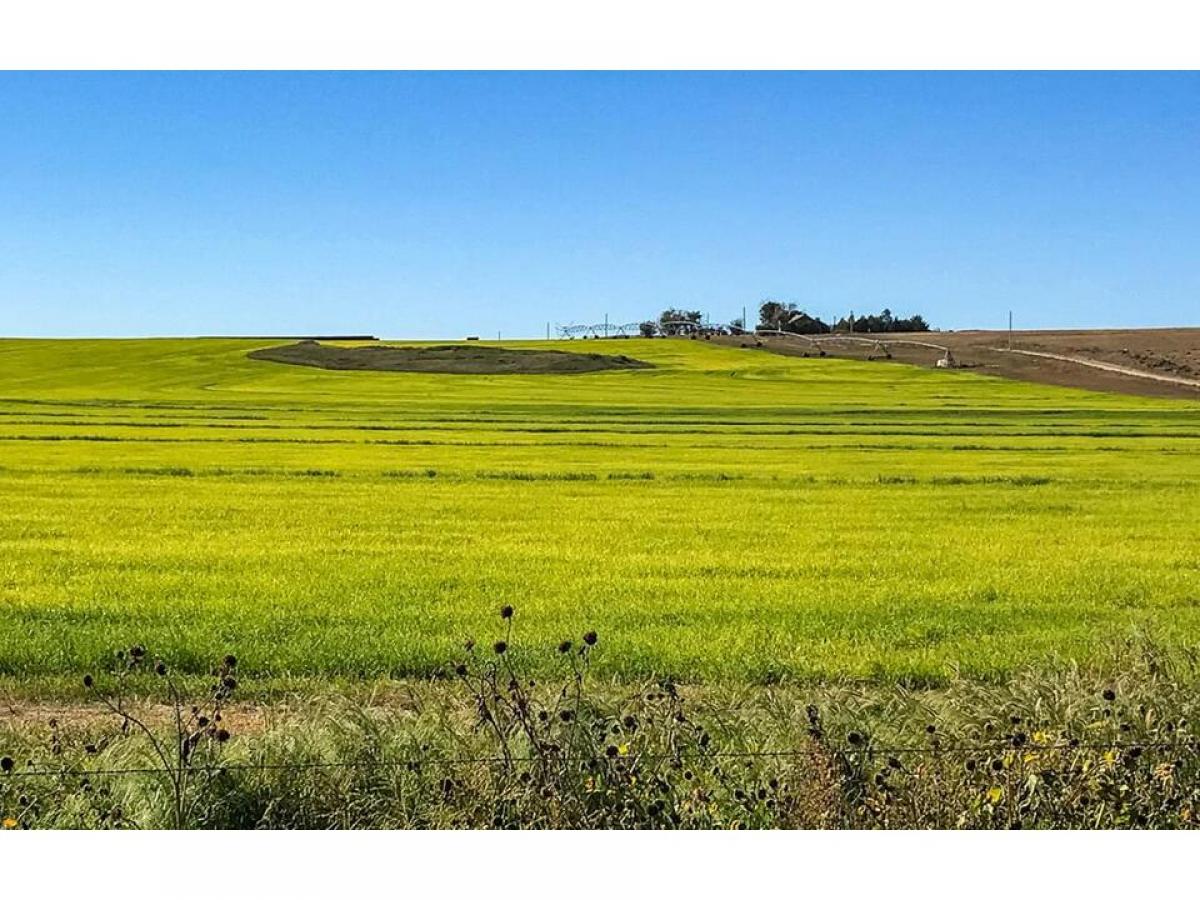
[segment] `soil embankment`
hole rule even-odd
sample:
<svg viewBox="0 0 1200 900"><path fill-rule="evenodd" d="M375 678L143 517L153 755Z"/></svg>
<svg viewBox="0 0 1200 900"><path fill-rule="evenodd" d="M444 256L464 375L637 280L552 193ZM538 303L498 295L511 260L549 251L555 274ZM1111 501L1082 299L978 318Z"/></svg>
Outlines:
<svg viewBox="0 0 1200 900"><path fill-rule="evenodd" d="M604 371L651 368L650 364L623 355L509 348L474 344L423 346L374 345L358 347L335 346L312 341L301 341L294 344L251 351L248 356L253 359L342 371L377 371L483 375L506 374L571 374Z"/></svg>

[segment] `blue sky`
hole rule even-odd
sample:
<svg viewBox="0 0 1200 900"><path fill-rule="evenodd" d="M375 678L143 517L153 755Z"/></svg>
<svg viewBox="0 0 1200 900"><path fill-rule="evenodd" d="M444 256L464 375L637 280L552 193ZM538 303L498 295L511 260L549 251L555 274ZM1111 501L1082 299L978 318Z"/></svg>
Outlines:
<svg viewBox="0 0 1200 900"><path fill-rule="evenodd" d="M1200 74L379 73L0 74L0 335L67 335L365 332L394 337L539 336L551 322L634 321L670 305L702 309L724 321L768 297L796 302L817 316L890 308L946 328L1003 327L1009 308L1025 327L1200 325Z"/></svg>

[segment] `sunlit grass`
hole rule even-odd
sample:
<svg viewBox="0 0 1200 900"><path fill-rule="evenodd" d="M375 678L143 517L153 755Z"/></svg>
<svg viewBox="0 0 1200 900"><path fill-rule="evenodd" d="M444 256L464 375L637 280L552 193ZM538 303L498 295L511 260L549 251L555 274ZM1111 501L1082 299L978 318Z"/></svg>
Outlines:
<svg viewBox="0 0 1200 900"><path fill-rule="evenodd" d="M407 676L433 673L506 602L519 607L528 641L550 644L586 625L620 648L601 669L616 678L660 674L715 681L851 678L926 683L956 671L992 678L1057 655L1085 658L1115 637L1144 629L1167 641L1194 642L1200 630L1200 408L1194 403L1098 394L891 364L795 359L689 341L612 341L562 346L645 358L654 369L561 376L459 376L321 371L245 359L259 341L0 341L0 673L17 682L82 673L116 646L146 642L193 672L233 648L249 678Z"/></svg>

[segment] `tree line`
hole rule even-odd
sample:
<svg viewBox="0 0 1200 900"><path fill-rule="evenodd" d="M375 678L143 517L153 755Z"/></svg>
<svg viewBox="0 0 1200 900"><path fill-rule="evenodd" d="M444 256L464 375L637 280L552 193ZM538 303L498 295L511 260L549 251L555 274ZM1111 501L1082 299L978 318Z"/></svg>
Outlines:
<svg viewBox="0 0 1200 900"><path fill-rule="evenodd" d="M867 333L928 332L932 328L920 314L899 318L885 307L880 313L856 316L852 313L830 324L793 304L767 299L759 307L758 328L797 334L825 334L843 332ZM669 308L662 311L656 320L643 321L639 327L642 337L673 336L700 332L707 333L740 333L746 330L746 324L739 318L729 323L710 324L702 311L679 308Z"/></svg>
<svg viewBox="0 0 1200 900"><path fill-rule="evenodd" d="M856 316L852 313L832 323L827 323L820 318L810 315L795 304L768 300L759 305L759 327L798 334L819 334L841 332L885 333L908 332L929 332L931 327L919 313L908 317L896 317L889 308L884 308L880 313Z"/></svg>

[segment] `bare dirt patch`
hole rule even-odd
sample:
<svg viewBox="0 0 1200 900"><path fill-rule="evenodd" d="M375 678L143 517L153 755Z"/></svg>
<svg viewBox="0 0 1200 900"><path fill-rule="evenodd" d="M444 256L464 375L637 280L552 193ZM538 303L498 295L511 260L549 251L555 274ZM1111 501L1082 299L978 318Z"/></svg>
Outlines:
<svg viewBox="0 0 1200 900"><path fill-rule="evenodd" d="M306 340L294 344L251 351L248 358L341 371L378 371L484 375L501 374L566 374L651 368L650 364L624 355L507 348L496 346L466 344L431 346L407 346L375 345L359 347L342 347Z"/></svg>
<svg viewBox="0 0 1200 900"><path fill-rule="evenodd" d="M1200 388L1190 382L1200 381L1200 328L1142 329L1031 331L1012 331L1011 346L1016 352L1010 352L1008 331L969 331L857 336L861 338L878 338L887 345L887 351L871 344L829 343L819 347L830 357L861 359L887 359L932 368L944 354L935 349L886 342L900 340L922 341L949 348L958 365L981 373L1047 384L1141 395L1200 399ZM727 345L747 345L787 355L818 356L818 349L795 337L729 337L716 339ZM1109 370L1096 368L1082 362L1102 363L1116 367Z"/></svg>

